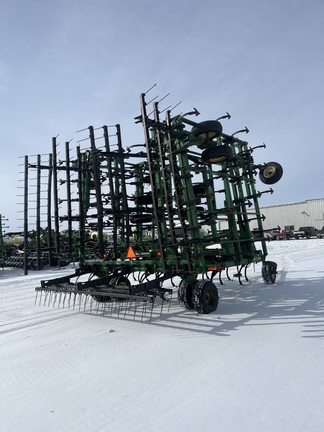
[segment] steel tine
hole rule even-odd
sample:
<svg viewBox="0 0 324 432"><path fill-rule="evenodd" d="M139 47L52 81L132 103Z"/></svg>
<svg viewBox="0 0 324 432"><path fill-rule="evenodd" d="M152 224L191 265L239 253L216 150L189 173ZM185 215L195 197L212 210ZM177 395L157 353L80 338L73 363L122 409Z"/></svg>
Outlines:
<svg viewBox="0 0 324 432"><path fill-rule="evenodd" d="M82 298L82 294L79 294L79 312L81 310Z"/></svg>
<svg viewBox="0 0 324 432"><path fill-rule="evenodd" d="M132 307L133 307L134 301L135 300L129 300L128 304L126 308L128 312L130 312Z"/></svg>
<svg viewBox="0 0 324 432"><path fill-rule="evenodd" d="M112 298L110 313L110 315L111 317L114 312L116 308L116 303L114 298Z"/></svg>
<svg viewBox="0 0 324 432"><path fill-rule="evenodd" d="M92 313L93 299L92 295L91 297L90 302L90 313Z"/></svg>
<svg viewBox="0 0 324 432"><path fill-rule="evenodd" d="M169 299L168 312L170 311L171 304L172 300L173 296L172 298L173 293L172 291Z"/></svg>
<svg viewBox="0 0 324 432"><path fill-rule="evenodd" d="M43 290L41 290L40 293L39 306L41 303L43 292Z"/></svg>
<svg viewBox="0 0 324 432"><path fill-rule="evenodd" d="M115 306L115 302L113 298L112 297L110 304L109 302L110 316L112 316Z"/></svg>
<svg viewBox="0 0 324 432"><path fill-rule="evenodd" d="M117 302L115 298L113 299L112 312L112 313L116 313L117 311Z"/></svg>
<svg viewBox="0 0 324 432"><path fill-rule="evenodd" d="M86 305L88 300L88 296L90 295L86 294L85 295L84 306L83 310L85 311L86 309Z"/></svg>
<svg viewBox="0 0 324 432"><path fill-rule="evenodd" d="M117 316L119 319L120 309L120 303L116 301L116 310Z"/></svg>
<svg viewBox="0 0 324 432"><path fill-rule="evenodd" d="M105 314L106 308L107 303L109 303L109 301L107 302L105 301L103 305L103 316Z"/></svg>
<svg viewBox="0 0 324 432"><path fill-rule="evenodd" d="M163 295L161 298L162 301L161 302L160 316L161 316L163 311L164 301L165 301Z"/></svg>
<svg viewBox="0 0 324 432"><path fill-rule="evenodd" d="M127 310L129 310L130 305L130 301L125 300L125 304L124 315L124 319L126 316Z"/></svg>
<svg viewBox="0 0 324 432"><path fill-rule="evenodd" d="M52 292L49 292L48 299L48 304L47 304L49 308L49 306L50 304L52 300L51 301L52 297Z"/></svg>
<svg viewBox="0 0 324 432"><path fill-rule="evenodd" d="M155 302L155 295L152 299L152 305L151 310L149 323L150 322L152 321L153 310Z"/></svg>
<svg viewBox="0 0 324 432"><path fill-rule="evenodd" d="M134 310L134 314L133 319L135 320L137 309L137 301L135 298Z"/></svg>
<svg viewBox="0 0 324 432"><path fill-rule="evenodd" d="M113 302L113 299L111 299L108 304L107 307L107 312L110 317L112 313Z"/></svg>
<svg viewBox="0 0 324 432"><path fill-rule="evenodd" d="M109 314L111 305L111 298L109 298L109 299L106 303L105 301L104 308L104 312L107 314Z"/></svg>
<svg viewBox="0 0 324 432"><path fill-rule="evenodd" d="M96 300L97 305L96 308L96 314L100 313L99 312L99 310L100 302Z"/></svg>
<svg viewBox="0 0 324 432"><path fill-rule="evenodd" d="M44 301L43 305L45 306L47 301L47 297L49 294L48 290L47 292L46 290L44 296Z"/></svg>
<svg viewBox="0 0 324 432"><path fill-rule="evenodd" d="M125 315L125 314L129 308L129 303L130 303L129 299L124 299L123 303L124 309L123 308L124 312L124 317Z"/></svg>
<svg viewBox="0 0 324 432"><path fill-rule="evenodd" d="M77 298L77 294L75 292L74 294L73 307L73 311L75 308Z"/></svg>
<svg viewBox="0 0 324 432"><path fill-rule="evenodd" d="M147 311L149 303L151 302L151 297L149 301L147 300L145 303L145 317L147 315Z"/></svg>
<svg viewBox="0 0 324 432"><path fill-rule="evenodd" d="M130 314L133 308L134 311L136 311L136 299L133 299L130 306L129 311Z"/></svg>
<svg viewBox="0 0 324 432"><path fill-rule="evenodd" d="M62 293L63 295L62 290L59 295L58 308L60 308L61 301L62 297Z"/></svg>
<svg viewBox="0 0 324 432"><path fill-rule="evenodd" d="M116 299L113 299L113 307L112 311L115 312L117 311L117 304Z"/></svg>
<svg viewBox="0 0 324 432"><path fill-rule="evenodd" d="M36 293L34 305L36 305L38 296L38 291L36 291Z"/></svg>
<svg viewBox="0 0 324 432"><path fill-rule="evenodd" d="M124 301L123 303L123 301L119 301L118 304L118 314L117 315L119 319L120 312L122 309Z"/></svg>
<svg viewBox="0 0 324 432"><path fill-rule="evenodd" d="M72 292L69 293L68 305L68 309L70 309L71 298L72 296Z"/></svg>
<svg viewBox="0 0 324 432"><path fill-rule="evenodd" d="M150 304L152 300L151 298L145 302L145 317L148 317L149 309L149 304Z"/></svg>
<svg viewBox="0 0 324 432"><path fill-rule="evenodd" d="M118 301L118 303L117 307L118 307L117 316L119 319L119 316L122 310L123 306L123 301Z"/></svg>
<svg viewBox="0 0 324 432"><path fill-rule="evenodd" d="M141 321L143 321L144 314L146 314L146 304L147 304L146 300L144 300L142 306L142 310Z"/></svg>
<svg viewBox="0 0 324 432"><path fill-rule="evenodd" d="M67 295L67 292L64 293L63 303L62 307L64 308L65 307L65 303Z"/></svg>
<svg viewBox="0 0 324 432"><path fill-rule="evenodd" d="M57 292L55 292L54 296L53 305L53 309L55 307L57 296Z"/></svg>

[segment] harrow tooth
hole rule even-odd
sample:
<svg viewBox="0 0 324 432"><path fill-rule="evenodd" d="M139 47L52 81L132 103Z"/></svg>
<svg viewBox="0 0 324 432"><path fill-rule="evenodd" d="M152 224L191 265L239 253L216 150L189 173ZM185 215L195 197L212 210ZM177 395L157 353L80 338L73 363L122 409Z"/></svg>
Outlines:
<svg viewBox="0 0 324 432"><path fill-rule="evenodd" d="M62 296L63 293L61 291L59 295L58 308L60 308L60 307Z"/></svg>
<svg viewBox="0 0 324 432"><path fill-rule="evenodd" d="M68 301L68 308L69 310L71 306L71 302L72 292L69 292Z"/></svg>
<svg viewBox="0 0 324 432"><path fill-rule="evenodd" d="M46 305L47 301L47 297L50 297L50 293L47 291L45 291L44 302L44 307Z"/></svg>
<svg viewBox="0 0 324 432"><path fill-rule="evenodd" d="M77 294L75 293L74 292L73 306L73 311L75 308L77 298Z"/></svg>
<svg viewBox="0 0 324 432"><path fill-rule="evenodd" d="M54 294L53 307L54 308L56 303L57 295L59 293L55 292Z"/></svg>
<svg viewBox="0 0 324 432"><path fill-rule="evenodd" d="M160 317L162 315L164 303L164 299L162 297L161 301L162 299L161 304Z"/></svg>
<svg viewBox="0 0 324 432"><path fill-rule="evenodd" d="M89 295L88 294L84 294L84 298L85 296L84 300L83 311L87 310L86 309L86 307L88 300Z"/></svg>
<svg viewBox="0 0 324 432"><path fill-rule="evenodd" d="M63 296L63 305L62 306L64 310L66 298L67 297L67 293L64 293Z"/></svg>
<svg viewBox="0 0 324 432"><path fill-rule="evenodd" d="M126 318L126 314L128 310L129 311L130 310L131 302L129 302L125 304L124 318Z"/></svg>
<svg viewBox="0 0 324 432"><path fill-rule="evenodd" d="M168 312L170 312L170 309L172 301L172 294L171 292L170 298L168 300Z"/></svg>
<svg viewBox="0 0 324 432"><path fill-rule="evenodd" d="M82 299L82 295L79 295L79 312L81 309Z"/></svg>
<svg viewBox="0 0 324 432"><path fill-rule="evenodd" d="M90 314L92 312L92 308L94 300L92 296L91 295L90 304Z"/></svg>
<svg viewBox="0 0 324 432"><path fill-rule="evenodd" d="M34 305L38 304L37 303L38 295L38 291L36 291Z"/></svg>
<svg viewBox="0 0 324 432"><path fill-rule="evenodd" d="M96 305L97 303L96 308L96 314L100 313L99 312L99 308L100 304L97 300Z"/></svg>

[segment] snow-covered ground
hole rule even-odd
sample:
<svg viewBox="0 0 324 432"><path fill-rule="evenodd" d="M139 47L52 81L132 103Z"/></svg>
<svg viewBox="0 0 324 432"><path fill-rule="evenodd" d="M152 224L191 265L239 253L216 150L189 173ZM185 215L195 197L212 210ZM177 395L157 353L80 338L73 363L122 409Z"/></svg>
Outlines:
<svg viewBox="0 0 324 432"><path fill-rule="evenodd" d="M235 280L219 285L220 303L216 313L201 315L182 309L175 300L161 315L154 313L151 322L146 315L142 321L136 316L97 311L69 306L67 302L59 307L38 302L34 305L35 289L40 280L70 273L72 269L48 270L23 275L21 270L11 269L0 271L0 432L163 432L215 432L307 432L324 430L324 240L294 240L268 243L269 259L278 262L278 275L276 285L268 286L261 281L259 264L251 268L248 274L250 281L241 286Z"/></svg>

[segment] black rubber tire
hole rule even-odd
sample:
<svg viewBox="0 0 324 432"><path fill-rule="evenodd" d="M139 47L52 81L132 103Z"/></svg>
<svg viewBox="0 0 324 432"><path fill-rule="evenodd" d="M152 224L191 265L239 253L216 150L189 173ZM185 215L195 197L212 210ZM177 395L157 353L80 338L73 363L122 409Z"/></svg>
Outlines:
<svg viewBox="0 0 324 432"><path fill-rule="evenodd" d="M150 192L139 196L135 197L135 203L138 205L143 205L152 204L153 202L153 200L152 193Z"/></svg>
<svg viewBox="0 0 324 432"><path fill-rule="evenodd" d="M193 305L195 310L200 314L208 314L213 312L217 309L219 300L218 292L217 288L215 284L209 280L202 280L197 283L194 288L193 297Z"/></svg>
<svg viewBox="0 0 324 432"><path fill-rule="evenodd" d="M123 286L130 288L131 285L129 279L124 276L118 276L118 277L111 279L109 284L112 288L116 286L116 285ZM122 297L112 297L105 295L92 295L92 298L99 303L106 303L112 300L118 301L122 301L126 299Z"/></svg>
<svg viewBox="0 0 324 432"><path fill-rule="evenodd" d="M277 272L277 264L271 261L266 261L263 263L262 270L262 277L265 284L270 285L274 284L276 280Z"/></svg>
<svg viewBox="0 0 324 432"><path fill-rule="evenodd" d="M128 289L128 293L130 293L130 290L131 284L128 278L124 276L119 276L115 278L114 278L110 281L110 285L114 288L116 286L120 286L124 287ZM125 299L126 298L120 297L113 297L115 301L124 301Z"/></svg>
<svg viewBox="0 0 324 432"><path fill-rule="evenodd" d="M106 303L112 300L111 297L104 295L91 295L91 296L96 302L101 303ZM92 276L88 279L91 280L94 278L92 277L97 278L98 276L94 274L92 274Z"/></svg>
<svg viewBox="0 0 324 432"><path fill-rule="evenodd" d="M209 121L205 121L200 123L196 126L192 127L191 131L194 136L202 141L206 141L208 139L212 139L216 137L220 136L223 130L221 123L215 120L211 120Z"/></svg>
<svg viewBox="0 0 324 432"><path fill-rule="evenodd" d="M196 198L197 197L202 197L206 196L206 192L205 185L204 183L193 184L193 192Z"/></svg>
<svg viewBox="0 0 324 432"><path fill-rule="evenodd" d="M223 146L216 146L210 147L204 150L201 155L201 158L203 162L219 164L224 162L229 161L233 158L233 154L232 150L229 146L225 145L221 145Z"/></svg>
<svg viewBox="0 0 324 432"><path fill-rule="evenodd" d="M194 309L192 296L193 290L192 285L188 284L185 280L181 280L178 290L178 300L180 305L185 308L189 310L193 310Z"/></svg>
<svg viewBox="0 0 324 432"><path fill-rule="evenodd" d="M111 301L111 297L110 297L106 295L91 295L91 296L96 302L101 303L107 303ZM89 280L96 279L100 276L98 275L96 275L95 273L90 276Z"/></svg>
<svg viewBox="0 0 324 432"><path fill-rule="evenodd" d="M131 215L130 218L130 222L135 224L136 223L148 223L152 222L153 218L152 214L139 214L135 215Z"/></svg>
<svg viewBox="0 0 324 432"><path fill-rule="evenodd" d="M279 163L275 162L269 162L260 168L259 177L262 183L267 184L273 184L278 182L281 178L283 174L283 169L281 165Z"/></svg>
<svg viewBox="0 0 324 432"><path fill-rule="evenodd" d="M96 302L101 303L106 303L112 300L111 297L107 296L99 295L91 295L91 296Z"/></svg>

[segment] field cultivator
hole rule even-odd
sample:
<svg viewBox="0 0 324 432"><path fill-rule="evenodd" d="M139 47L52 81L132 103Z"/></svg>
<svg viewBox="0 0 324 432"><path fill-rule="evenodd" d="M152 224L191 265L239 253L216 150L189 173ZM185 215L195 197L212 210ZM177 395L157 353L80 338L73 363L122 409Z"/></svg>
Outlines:
<svg viewBox="0 0 324 432"><path fill-rule="evenodd" d="M264 185L271 185L280 180L283 172L281 165L275 162L255 164L253 153L266 145L250 147L247 142L238 138L237 134L249 132L246 128L231 134L225 134L220 120L230 118L229 113L215 120L197 122L192 120L200 113L195 109L185 114L172 116L172 110L161 111L158 102L145 102L146 93L140 96L141 112L134 122L143 124L144 143L122 147L120 126L105 126L95 129L91 126L86 129L88 137L78 142L88 141L87 148L83 150L78 145L76 158L71 158L68 151L66 160L59 163L67 178L59 181L67 187L66 201L68 210L67 215L59 217L59 221L68 224L67 237L71 237L72 222L78 224L75 245L78 255L78 266L73 274L52 280L44 280L36 290L38 303L51 303L86 310L87 306L106 313L129 314L144 316L159 299L162 309L165 302L169 303L176 286L179 305L204 315L215 311L218 305L218 290L214 281L223 284L223 274L229 279L228 269L233 268L240 284L247 279L247 268L253 263L262 262L262 276L266 284L274 284L276 277L276 263L267 260L267 246L262 223L264 218L260 212L258 200L263 194L274 192L271 188L261 191L256 190L256 175ZM254 239L249 225L252 220L257 222L258 240ZM76 186L76 200L70 190ZM77 205L77 211L72 211L72 202ZM70 172L76 175L72 183ZM161 120L161 112L165 112L165 117Z"/></svg>

